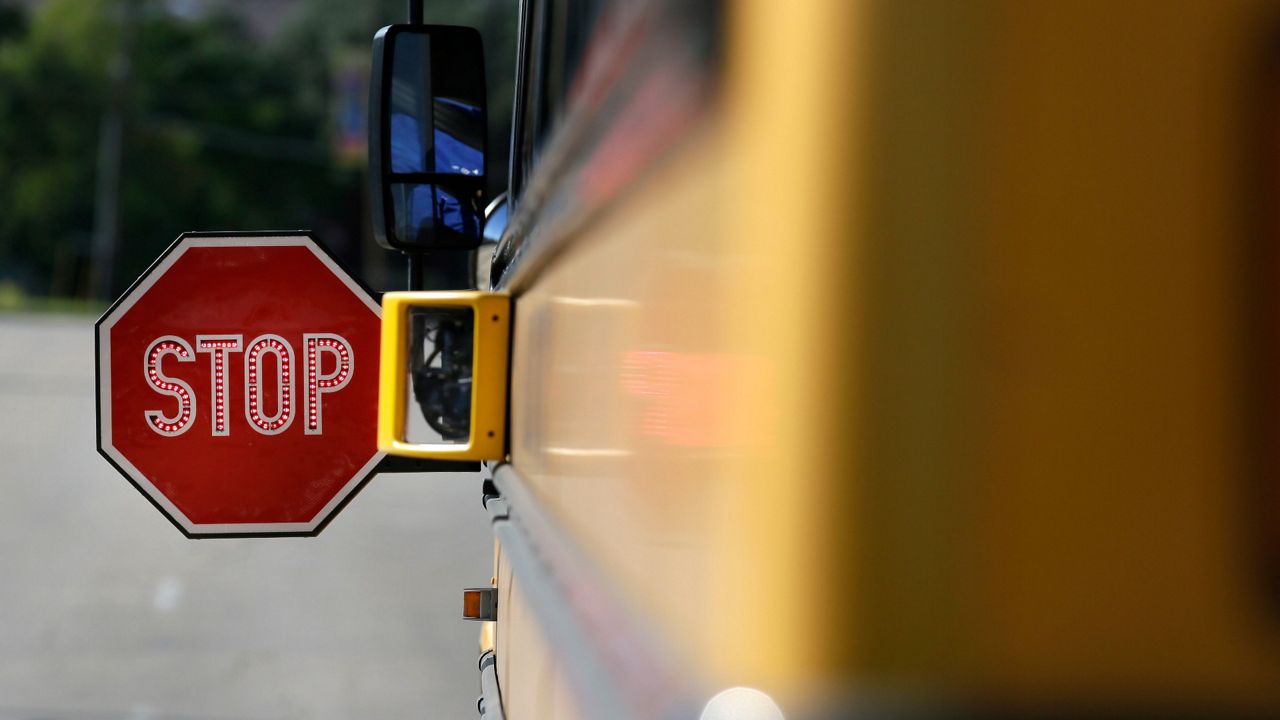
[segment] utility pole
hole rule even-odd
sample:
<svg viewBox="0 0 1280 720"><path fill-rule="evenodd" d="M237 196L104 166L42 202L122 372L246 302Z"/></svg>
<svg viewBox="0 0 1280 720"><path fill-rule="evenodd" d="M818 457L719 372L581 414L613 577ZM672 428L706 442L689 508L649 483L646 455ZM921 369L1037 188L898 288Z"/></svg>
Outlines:
<svg viewBox="0 0 1280 720"><path fill-rule="evenodd" d="M119 232L120 188L122 172L124 123L133 76L132 57L137 18L137 0L120 0L116 8L119 18L117 43L108 69L109 83L107 103L100 125L96 177L94 220L89 287L90 297L110 301L114 296L113 284Z"/></svg>

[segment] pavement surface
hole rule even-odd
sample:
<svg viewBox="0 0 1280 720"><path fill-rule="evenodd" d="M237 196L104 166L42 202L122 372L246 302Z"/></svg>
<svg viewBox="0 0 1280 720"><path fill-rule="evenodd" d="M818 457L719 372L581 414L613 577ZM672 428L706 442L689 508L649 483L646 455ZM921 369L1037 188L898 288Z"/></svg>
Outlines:
<svg viewBox="0 0 1280 720"><path fill-rule="evenodd" d="M475 475L386 475L375 477L318 538L188 541L95 451L94 347L91 318L0 314L0 720L224 720L292 718L473 718L479 687L476 666L478 625L459 620L462 587L486 583L491 575L492 540Z"/></svg>

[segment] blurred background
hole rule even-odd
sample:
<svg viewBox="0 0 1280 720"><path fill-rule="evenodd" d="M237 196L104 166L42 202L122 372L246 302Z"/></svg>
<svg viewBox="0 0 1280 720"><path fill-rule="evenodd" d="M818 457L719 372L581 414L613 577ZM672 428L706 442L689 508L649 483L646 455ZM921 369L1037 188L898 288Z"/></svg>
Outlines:
<svg viewBox="0 0 1280 720"><path fill-rule="evenodd" d="M0 307L91 305L114 299L183 230L307 229L380 290L399 280L400 257L380 249L370 240L365 178L367 95L371 39L377 28L406 19L405 0L46 0L0 0L0 279ZM427 1L427 22L480 28L485 41L491 127L489 176L493 190L505 189L515 47L515 0Z"/></svg>
<svg viewBox="0 0 1280 720"><path fill-rule="evenodd" d="M93 321L183 230L309 229L376 290L402 287L403 259L374 245L367 220L365 123L371 40L378 27L406 20L404 0L0 0L0 720L152 718L354 718L467 717L475 714L477 625L458 619L461 587L486 584L492 571L492 539L474 475L382 475L317 539L194 541L186 540L94 451ZM476 26L485 35L489 81L493 188L505 187L516 13L514 0L427 2L428 22Z"/></svg>

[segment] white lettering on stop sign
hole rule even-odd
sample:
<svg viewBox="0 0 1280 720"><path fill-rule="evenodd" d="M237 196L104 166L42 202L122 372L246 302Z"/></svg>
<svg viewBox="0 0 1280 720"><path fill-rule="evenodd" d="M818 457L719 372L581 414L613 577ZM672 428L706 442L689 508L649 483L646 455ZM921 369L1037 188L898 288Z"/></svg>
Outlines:
<svg viewBox="0 0 1280 720"><path fill-rule="evenodd" d="M226 377L229 353L240 352L242 348L242 335L197 335L197 351L211 353L211 390L213 397L212 436L225 436L230 434L226 416Z"/></svg>
<svg viewBox="0 0 1280 720"><path fill-rule="evenodd" d="M242 335L196 335L195 349L184 339L171 335L161 336L148 345L144 358L144 370L151 388L178 401L176 412L171 415L157 409L145 411L147 426L159 434L172 437L185 433L194 423L198 398L190 385L164 373L161 362L171 354L180 362L195 362L195 352L210 354L211 433L214 437L230 435L228 401L230 354L244 352L244 416L249 427L263 435L274 435L284 432L292 423L296 409L294 383L296 353L292 345L280 335L268 333L255 338L245 345ZM332 333L304 333L303 338L303 392L305 408L304 434L318 435L323 433L323 399L326 394L338 392L348 385L354 372L354 355L350 342L340 335ZM267 414L263 400L272 388L276 399L274 412ZM274 355L275 373L264 373L265 355Z"/></svg>
<svg viewBox="0 0 1280 720"><path fill-rule="evenodd" d="M173 397L179 402L176 413L170 416L158 410L149 410L144 413L149 428L164 436L177 436L186 432L194 421L196 399L190 385L181 380L172 378L165 374L161 367L163 357L174 354L180 362L194 362L195 358L192 348L186 341L176 336L168 335L156 339L147 348L144 354L144 373L150 386L159 393Z"/></svg>
<svg viewBox="0 0 1280 720"><path fill-rule="evenodd" d="M306 377L304 392L307 412L305 434L322 434L322 395L340 390L349 383L354 367L354 355L349 342L340 336L332 333L304 334L306 358ZM329 355L333 362L333 370L327 373L322 371L324 355Z"/></svg>

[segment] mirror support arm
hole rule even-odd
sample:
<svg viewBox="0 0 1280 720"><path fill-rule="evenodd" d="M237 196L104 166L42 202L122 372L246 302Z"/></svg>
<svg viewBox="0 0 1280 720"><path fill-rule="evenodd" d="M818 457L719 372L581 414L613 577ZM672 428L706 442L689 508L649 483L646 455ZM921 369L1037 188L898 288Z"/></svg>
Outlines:
<svg viewBox="0 0 1280 720"><path fill-rule="evenodd" d="M424 0L408 0L408 24L423 24L423 4Z"/></svg>
<svg viewBox="0 0 1280 720"><path fill-rule="evenodd" d="M425 253L420 253L411 252L406 253L408 261L408 285L407 289L411 291L423 290L427 289L425 285Z"/></svg>

